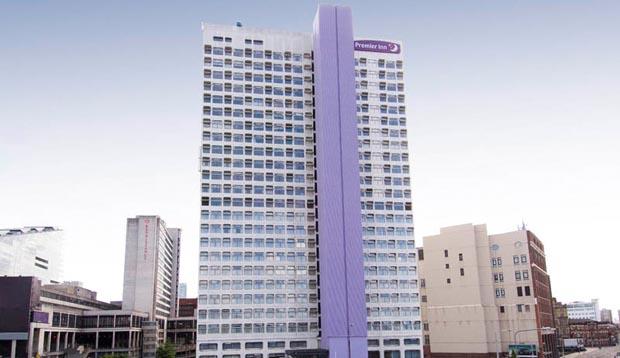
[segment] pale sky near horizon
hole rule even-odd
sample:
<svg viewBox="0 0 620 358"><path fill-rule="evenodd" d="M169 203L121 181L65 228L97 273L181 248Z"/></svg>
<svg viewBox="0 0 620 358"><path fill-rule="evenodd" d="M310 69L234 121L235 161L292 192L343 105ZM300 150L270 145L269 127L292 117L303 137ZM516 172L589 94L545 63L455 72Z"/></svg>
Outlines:
<svg viewBox="0 0 620 358"><path fill-rule="evenodd" d="M352 7L356 37L398 39L404 42L406 85L417 242L446 226L464 223L487 223L490 234L515 230L522 220L545 244L553 294L561 301L600 299L602 307L620 309L619 263L620 172L620 1L481 0L403 1L340 1ZM64 229L67 242L65 261L68 280L81 280L104 300L121 299L126 218L140 214L158 214L172 227L182 227L181 281L188 282L188 294L196 295L198 263L199 197L198 153L201 135L201 22L266 27L309 33L318 1L98 1L0 1L0 228L50 224Z"/></svg>

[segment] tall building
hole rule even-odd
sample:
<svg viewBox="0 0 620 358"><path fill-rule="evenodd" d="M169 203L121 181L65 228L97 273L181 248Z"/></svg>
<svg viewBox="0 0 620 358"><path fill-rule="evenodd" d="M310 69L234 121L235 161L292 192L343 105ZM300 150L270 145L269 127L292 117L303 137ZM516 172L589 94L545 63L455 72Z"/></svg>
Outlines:
<svg viewBox="0 0 620 358"><path fill-rule="evenodd" d="M317 355L329 353L329 357L420 357L421 337L410 184L401 43L390 41L354 40L350 8L325 5L318 8L312 33L204 24L204 94L202 148L202 190L197 352L198 357L284 357L285 351L312 348Z"/></svg>
<svg viewBox="0 0 620 358"><path fill-rule="evenodd" d="M568 315L569 319L574 320L588 320L601 321L601 317L600 312L599 303L598 299L593 299L589 302L585 302L579 301L571 302L567 304Z"/></svg>
<svg viewBox="0 0 620 358"><path fill-rule="evenodd" d="M441 229L439 235L424 237L424 248L419 250L419 259L425 335L427 348L432 358L455 357L490 357L499 352L508 352L510 344L517 343L535 345L540 357L554 357L557 340L553 331L555 325L549 276L546 271L544 246L530 230L520 230L503 234L489 235L485 225L466 224Z"/></svg>
<svg viewBox="0 0 620 358"><path fill-rule="evenodd" d="M127 227L123 292L123 301L122 306L124 310L134 310L147 313L150 320L160 320L162 329L167 318L176 316L178 287L180 240L181 230L176 228L168 228L163 220L157 216L138 216L127 219Z"/></svg>
<svg viewBox="0 0 620 358"><path fill-rule="evenodd" d="M36 226L11 229L0 229L0 276L34 276L40 279L44 284L61 282L63 274L63 231L57 228L49 226Z"/></svg>
<svg viewBox="0 0 620 358"><path fill-rule="evenodd" d="M183 282L179 284L179 293L178 297L179 299L183 298L187 298L187 284Z"/></svg>
<svg viewBox="0 0 620 358"><path fill-rule="evenodd" d="M609 309L601 309L600 314L600 321L602 322L613 323L612 311Z"/></svg>

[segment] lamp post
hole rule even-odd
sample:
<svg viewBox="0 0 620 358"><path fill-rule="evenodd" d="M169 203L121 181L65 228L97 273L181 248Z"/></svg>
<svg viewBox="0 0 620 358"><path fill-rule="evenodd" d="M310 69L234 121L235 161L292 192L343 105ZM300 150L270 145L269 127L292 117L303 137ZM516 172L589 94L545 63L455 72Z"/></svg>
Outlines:
<svg viewBox="0 0 620 358"><path fill-rule="evenodd" d="M514 336L514 343L517 344L518 344L517 337L518 334L523 332L534 331L549 331L554 332L556 329L552 327L543 327L539 328L531 329L519 330L515 331Z"/></svg>

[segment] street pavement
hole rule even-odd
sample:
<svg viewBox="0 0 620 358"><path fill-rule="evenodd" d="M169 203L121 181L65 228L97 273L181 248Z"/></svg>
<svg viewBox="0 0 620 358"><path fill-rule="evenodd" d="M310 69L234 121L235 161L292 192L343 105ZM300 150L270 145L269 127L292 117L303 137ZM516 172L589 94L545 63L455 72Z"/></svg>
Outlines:
<svg viewBox="0 0 620 358"><path fill-rule="evenodd" d="M614 358L616 353L620 352L620 346L616 346L614 347L605 347L601 349L595 348L588 348L586 352L575 353L573 354L564 356L570 358L576 357L583 358Z"/></svg>

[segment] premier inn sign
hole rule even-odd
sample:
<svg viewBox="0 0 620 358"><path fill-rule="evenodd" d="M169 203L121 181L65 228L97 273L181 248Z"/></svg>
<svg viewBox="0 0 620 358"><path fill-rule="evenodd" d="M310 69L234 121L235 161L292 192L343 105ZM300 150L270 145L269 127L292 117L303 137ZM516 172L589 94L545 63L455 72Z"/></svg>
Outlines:
<svg viewBox="0 0 620 358"><path fill-rule="evenodd" d="M401 51L400 45L396 43L386 41L370 40L355 40L354 43L354 49L357 51L363 51L384 53L388 53L399 54Z"/></svg>

